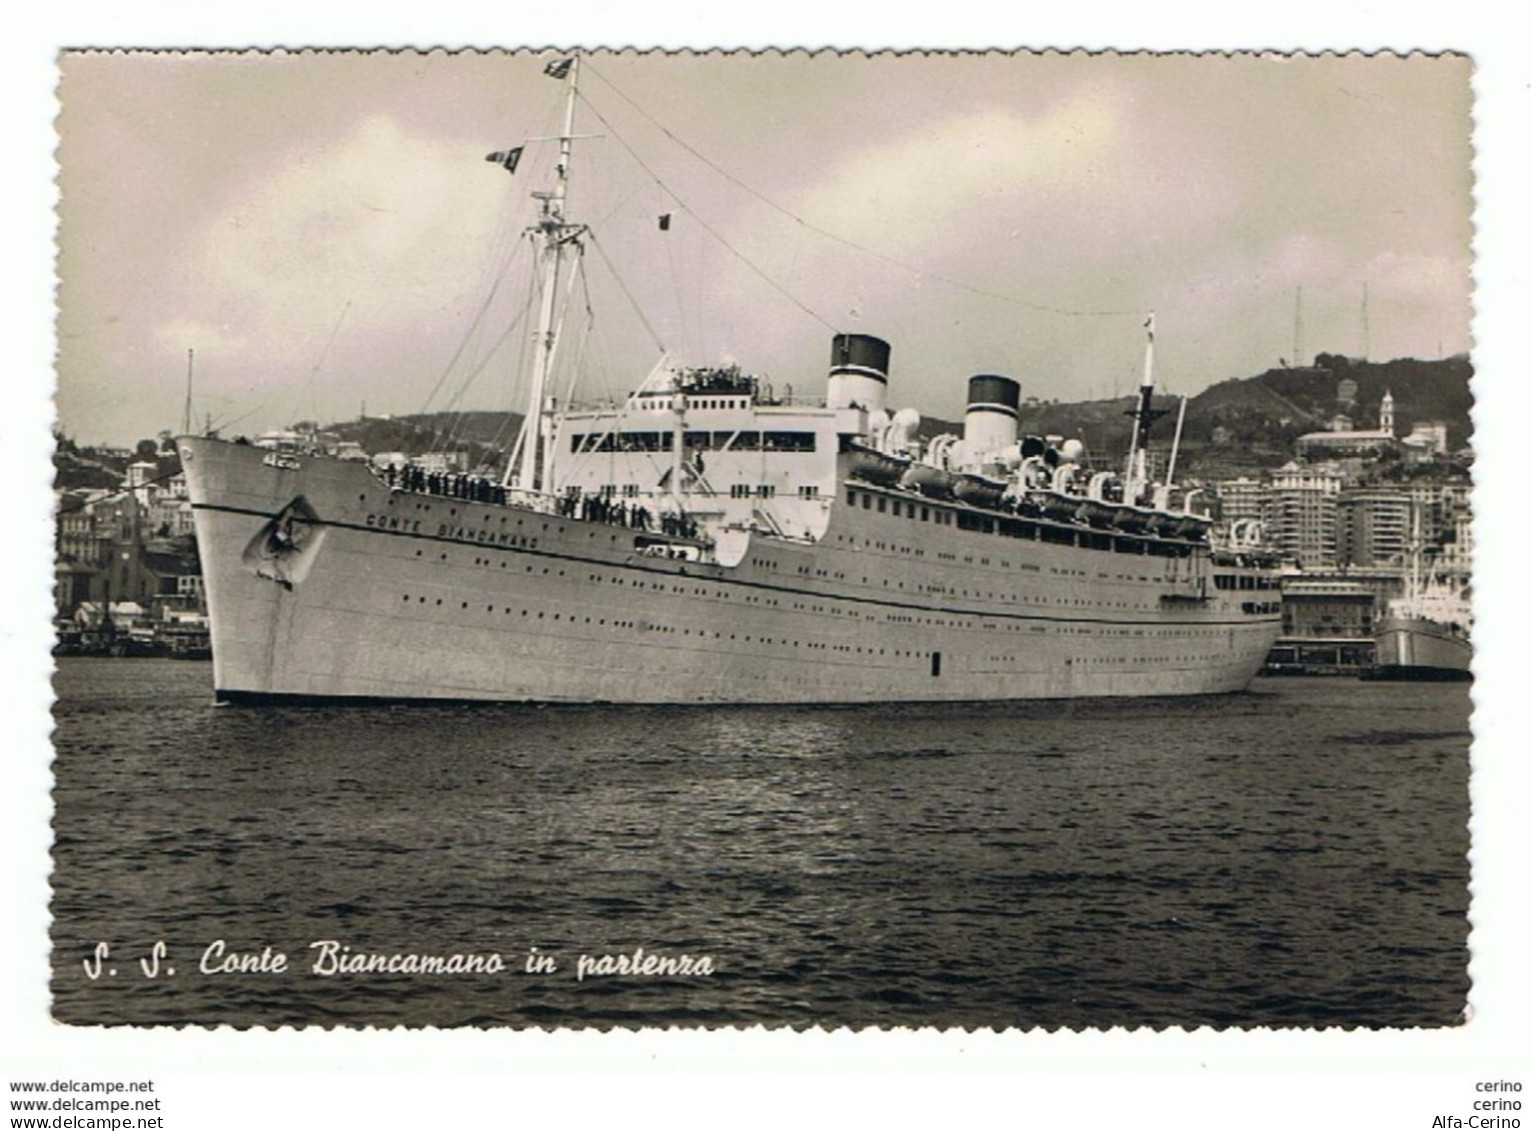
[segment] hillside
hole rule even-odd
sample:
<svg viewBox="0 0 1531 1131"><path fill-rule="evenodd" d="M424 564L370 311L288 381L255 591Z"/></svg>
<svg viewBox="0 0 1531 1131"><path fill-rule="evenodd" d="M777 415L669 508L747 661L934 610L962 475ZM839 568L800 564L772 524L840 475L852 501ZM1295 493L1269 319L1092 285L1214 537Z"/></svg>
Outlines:
<svg viewBox="0 0 1531 1131"><path fill-rule="evenodd" d="M1377 363L1353 360L1339 355L1319 354L1314 367L1273 369L1252 377L1224 380L1191 398L1186 414L1180 465L1185 474L1220 477L1254 473L1290 461L1296 437L1323 428L1340 409L1338 386L1347 377L1356 383L1355 406L1348 411L1358 429L1376 428L1380 399L1389 389L1394 396L1396 431L1401 437L1418 421L1445 421L1452 450L1467 445L1471 434L1471 364L1466 357L1426 361L1403 359ZM366 419L332 425L331 429L371 452L402 451L412 455L454 446L469 448L475 460L505 456L520 426L521 414L495 411L467 411ZM1134 396L1108 400L1022 406L1022 432L1079 437L1096 459L1110 459L1128 450ZM1168 450L1179 400L1165 396L1157 403L1171 412L1155 425L1153 447ZM926 417L919 431L925 437L961 430L961 423Z"/></svg>
<svg viewBox="0 0 1531 1131"><path fill-rule="evenodd" d="M1380 363L1352 360L1340 355L1319 354L1313 368L1271 370L1253 378L1220 382L1193 399L1191 415L1196 417L1199 433L1208 436L1219 424L1232 427L1245 422L1291 428L1306 430L1322 426L1338 410L1337 387L1346 378L1356 382L1355 408L1348 410L1358 428L1376 428L1381 399L1390 390L1394 398L1396 431L1403 436L1418 422L1443 420L1448 428L1448 445L1454 449L1467 445L1471 434L1471 364L1465 356L1436 360L1399 359Z"/></svg>
<svg viewBox="0 0 1531 1131"><path fill-rule="evenodd" d="M344 439L358 442L369 453L402 452L413 456L445 449L464 449L471 452L475 462L486 457L493 461L497 453L500 461L513 443L523 415L511 412L470 410L461 412L421 414L383 418L370 417L328 426Z"/></svg>
<svg viewBox="0 0 1531 1131"><path fill-rule="evenodd" d="M1355 405L1346 410L1358 430L1376 428L1383 394L1393 393L1396 434L1405 436L1417 422L1442 421L1447 425L1449 447L1454 450L1467 445L1471 436L1471 364L1466 357L1427 361L1401 359L1376 364L1322 353L1313 367L1269 370L1253 377L1224 380L1191 398L1186 412L1180 465L1188 474L1221 477L1255 473L1291 460L1298 435L1327 428L1332 417L1343 410L1337 399L1340 382L1348 378L1356 383ZM1022 409L1023 431L1079 436L1096 456L1125 452L1130 442L1132 396L1109 401L1035 406ZM1173 412L1155 425L1153 446L1167 448L1172 440L1178 399L1164 396L1159 403Z"/></svg>

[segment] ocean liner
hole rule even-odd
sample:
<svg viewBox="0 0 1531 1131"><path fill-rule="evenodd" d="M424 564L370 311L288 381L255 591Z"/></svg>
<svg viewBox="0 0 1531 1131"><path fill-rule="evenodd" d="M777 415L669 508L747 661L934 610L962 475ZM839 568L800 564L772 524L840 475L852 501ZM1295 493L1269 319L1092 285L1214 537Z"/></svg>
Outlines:
<svg viewBox="0 0 1531 1131"><path fill-rule="evenodd" d="M216 697L240 703L300 699L694 703L931 701L1205 694L1241 690L1255 675L1280 628L1279 578L1255 530L1217 531L1198 492L1174 484L1174 455L1162 483L1151 480L1147 452L1154 389L1151 315L1129 456L1119 469L1091 466L1078 440L1021 434L1019 384L1004 375L972 376L962 434L921 440L917 412L889 407L892 347L869 334L834 334L824 398L782 395L738 367L655 368L621 404L583 407L548 395L561 322L555 299L569 293L586 227L565 217L579 60L548 66L570 89L552 189L533 194L540 303L525 421L503 477L468 477L187 435L179 443L195 514L209 607ZM490 155L513 169L515 153Z"/></svg>

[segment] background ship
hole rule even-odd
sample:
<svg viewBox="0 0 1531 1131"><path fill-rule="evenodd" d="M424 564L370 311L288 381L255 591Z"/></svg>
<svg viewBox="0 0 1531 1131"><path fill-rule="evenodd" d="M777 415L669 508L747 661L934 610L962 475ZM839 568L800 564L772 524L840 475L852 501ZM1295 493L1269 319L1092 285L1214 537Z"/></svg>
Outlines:
<svg viewBox="0 0 1531 1131"><path fill-rule="evenodd" d="M1162 483L1149 478L1147 452L1154 386L1152 317L1131 451L1121 471L1088 466L1079 441L1019 435L1020 385L1001 375L971 377L963 434L919 441L917 412L887 410L891 347L869 334L835 334L825 398L782 396L738 367L672 368L661 363L620 405L582 406L548 396L563 320L557 299L573 293L587 227L564 217L579 61L570 58L547 69L570 87L553 190L534 194L540 299L526 420L503 479L430 473L190 436L180 442L204 564L218 697L238 701L302 698L656 702L841 702L1199 694L1240 690L1253 677L1280 628L1279 581L1255 531L1220 541L1195 495L1174 483L1174 455ZM513 171L520 150L490 155Z"/></svg>
<svg viewBox="0 0 1531 1131"><path fill-rule="evenodd" d="M1472 612L1469 597L1460 585L1449 583L1423 569L1417 510L1413 520L1414 531L1404 595L1390 602L1386 615L1379 619L1376 632L1376 667L1367 677L1390 680L1471 680L1472 646L1471 640Z"/></svg>

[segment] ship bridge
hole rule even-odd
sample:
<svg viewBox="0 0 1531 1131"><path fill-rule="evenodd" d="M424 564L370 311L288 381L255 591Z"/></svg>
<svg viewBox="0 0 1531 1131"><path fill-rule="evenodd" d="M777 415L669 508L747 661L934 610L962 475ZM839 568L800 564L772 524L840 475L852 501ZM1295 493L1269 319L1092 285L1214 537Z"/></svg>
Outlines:
<svg viewBox="0 0 1531 1131"><path fill-rule="evenodd" d="M554 494L665 501L722 525L735 524L811 540L822 534L836 488L837 414L820 401L778 396L755 378L735 372L679 370L671 387L639 390L622 405L571 409L560 415L550 441L550 484Z"/></svg>

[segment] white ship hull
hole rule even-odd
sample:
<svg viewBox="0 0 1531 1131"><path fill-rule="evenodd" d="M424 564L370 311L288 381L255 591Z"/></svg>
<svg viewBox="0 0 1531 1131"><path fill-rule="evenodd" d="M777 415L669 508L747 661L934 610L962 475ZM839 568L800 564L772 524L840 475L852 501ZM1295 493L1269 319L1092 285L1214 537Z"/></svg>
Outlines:
<svg viewBox="0 0 1531 1131"><path fill-rule="evenodd" d="M1472 648L1469 636L1458 627L1438 623L1423 617L1389 617L1379 620L1376 635L1376 671L1373 678L1401 680L1463 680L1471 678Z"/></svg>
<svg viewBox="0 0 1531 1131"><path fill-rule="evenodd" d="M918 521L869 506L870 497L896 498L897 490L844 484L818 543L754 535L742 560L731 566L644 556L629 528L503 505L391 489L362 465L201 439L184 439L180 444L193 503L210 611L216 693L223 700L254 701L288 698L659 703L870 702L1194 695L1237 691L1252 680L1280 629L1278 597L1218 590L1205 547L1183 558L1098 549ZM291 550L282 550L278 526L294 536ZM982 513L953 502L945 512Z"/></svg>

